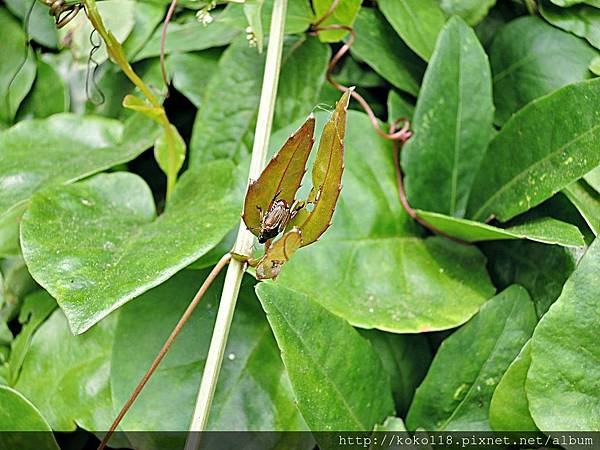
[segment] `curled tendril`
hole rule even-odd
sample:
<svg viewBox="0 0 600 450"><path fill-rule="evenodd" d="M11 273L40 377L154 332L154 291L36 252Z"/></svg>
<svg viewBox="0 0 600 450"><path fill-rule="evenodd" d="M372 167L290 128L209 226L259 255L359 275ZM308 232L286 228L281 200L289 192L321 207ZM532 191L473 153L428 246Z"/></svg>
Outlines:
<svg viewBox="0 0 600 450"><path fill-rule="evenodd" d="M82 8L81 4L75 4L67 5L65 0L45 0L45 2L50 8L49 14L54 17L56 25L58 29L62 28L74 19Z"/></svg>
<svg viewBox="0 0 600 450"><path fill-rule="evenodd" d="M393 142L393 157L397 178L398 192L403 209L417 222L431 231L448 239L468 246L470 243L445 233L418 216L417 212L410 206L405 192L399 156L401 146L412 136L409 120L404 117L393 121L388 131L381 129L377 117L368 103L355 89L350 95L357 101L368 116L371 123L378 135ZM329 62L326 74L327 81L334 87L342 92L346 92L349 88L337 82L333 77L334 68L350 49L356 38L356 32L351 26L336 24L322 26L321 24L333 14L340 0L334 0L327 12L312 25L309 34L317 36L321 32L329 30L346 30L351 35ZM398 129L399 123L403 123L402 127Z"/></svg>
<svg viewBox="0 0 600 450"><path fill-rule="evenodd" d="M100 49L102 41L98 35L98 42L94 42L94 36L98 34L96 29L92 29L89 37L89 41L92 47L91 48L88 56L85 89L87 99L95 106L100 106L105 102L106 98L103 92L100 88L97 82L97 74L99 67L99 63L94 58L94 54ZM98 94L99 99L95 99L92 90L93 87L94 92Z"/></svg>

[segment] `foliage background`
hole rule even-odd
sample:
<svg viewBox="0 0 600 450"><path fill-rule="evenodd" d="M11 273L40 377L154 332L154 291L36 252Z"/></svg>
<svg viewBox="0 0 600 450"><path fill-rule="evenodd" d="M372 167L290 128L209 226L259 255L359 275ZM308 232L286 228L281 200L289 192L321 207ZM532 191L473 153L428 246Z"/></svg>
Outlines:
<svg viewBox="0 0 600 450"><path fill-rule="evenodd" d="M353 25L357 39L333 76L338 83L357 86L384 125L402 117L411 119L414 135L401 151L407 197L419 216L447 234L474 243L466 245L432 234L413 220L399 202L391 142L378 136L359 104L351 103L346 140L344 187L332 227L318 244L297 253L276 282L257 283L249 274L244 279L209 424L211 430L354 430L391 429L462 430L600 430L600 362L599 346L600 244L594 239L600 229L600 81L600 5L596 0L486 1L452 0L343 0L325 24ZM43 4L36 3L26 27L27 1L5 0L0 8L0 285L0 430L54 430L63 448L81 448L94 439L88 432L106 430L208 272L233 241L241 207L264 66L264 53L258 51L268 31L271 0L217 6L207 27L194 17L202 2L182 1L167 33L166 61L173 88L166 98L158 63L160 32L167 0L107 0L97 3L108 27L122 43L135 69L159 97L189 149L173 195L165 201L165 177L150 150L161 129L143 115L121 107L123 97L137 91L100 47L89 64L91 27L83 14L58 33ZM340 94L324 80L329 59L349 35L341 29L312 34L309 27L330 8L328 0L290 0L271 147L273 153L310 112L316 113L318 134ZM123 430L186 430L190 420L219 300L222 279L213 286L122 425ZM159 438L129 434L112 445L164 449ZM53 436L46 433L39 442L20 442L19 448L58 448ZM313 440L292 443L295 448L313 448Z"/></svg>

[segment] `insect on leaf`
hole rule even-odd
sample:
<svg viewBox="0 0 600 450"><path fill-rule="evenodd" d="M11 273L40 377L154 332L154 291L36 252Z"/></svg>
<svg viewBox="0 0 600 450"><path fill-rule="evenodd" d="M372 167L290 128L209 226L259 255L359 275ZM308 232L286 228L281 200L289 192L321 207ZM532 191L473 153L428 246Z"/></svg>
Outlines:
<svg viewBox="0 0 600 450"><path fill-rule="evenodd" d="M344 152L344 139L346 127L346 118L349 101L353 87L345 92L337 104L333 115L325 126L320 140L319 147L312 172L313 187L306 202L314 204L311 212L304 211L292 221L292 225L300 227L302 233L302 246L306 246L315 241L326 231L330 224L341 189L341 183L344 166L343 160Z"/></svg>
<svg viewBox="0 0 600 450"><path fill-rule="evenodd" d="M282 238L273 243L269 248L266 253L259 261L256 267L256 272L258 280L271 279L276 278L280 273L282 265L290 259L294 252L302 246L302 239L301 232L298 228L294 228L282 236Z"/></svg>
<svg viewBox="0 0 600 450"><path fill-rule="evenodd" d="M296 193L300 186L306 169L306 165L314 140L315 119L311 116L306 121L287 141L271 160L258 179L249 185L244 204L243 220L250 231L257 236L260 234L261 218L261 211L266 214L275 199L285 201L289 207L293 204Z"/></svg>

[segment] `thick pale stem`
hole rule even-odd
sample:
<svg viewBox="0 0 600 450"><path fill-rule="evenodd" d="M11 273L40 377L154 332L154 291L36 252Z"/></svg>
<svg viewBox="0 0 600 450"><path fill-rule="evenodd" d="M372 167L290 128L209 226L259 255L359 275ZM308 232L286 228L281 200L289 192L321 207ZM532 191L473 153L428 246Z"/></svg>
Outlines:
<svg viewBox="0 0 600 450"><path fill-rule="evenodd" d="M242 278L246 267L245 259L251 256L254 237L246 228L241 222L233 253L245 258L233 259L229 264L218 312L195 408L185 450L196 450L199 446L199 435L192 433L205 430L221 366L225 348ZM265 165L274 112L281 62L287 0L275 0L273 10L262 89L249 174L249 181L257 179Z"/></svg>

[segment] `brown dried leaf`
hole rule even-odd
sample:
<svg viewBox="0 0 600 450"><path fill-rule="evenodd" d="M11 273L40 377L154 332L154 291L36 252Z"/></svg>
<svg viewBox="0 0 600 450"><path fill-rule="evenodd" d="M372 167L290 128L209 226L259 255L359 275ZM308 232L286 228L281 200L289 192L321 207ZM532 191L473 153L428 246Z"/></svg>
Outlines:
<svg viewBox="0 0 600 450"><path fill-rule="evenodd" d="M295 199L296 192L300 187L306 169L306 165L314 140L315 119L311 115L302 126L290 137L265 168L258 179L249 185L245 200L243 218L248 229L257 236L260 234L260 210L266 213L270 208L274 200L283 200L291 207Z"/></svg>
<svg viewBox="0 0 600 450"><path fill-rule="evenodd" d="M314 204L311 212L304 210L299 213L292 222L292 225L299 227L302 233L302 247L314 242L331 226L331 221L341 189L341 183L344 166L343 160L347 110L353 87L345 92L337 104L334 113L324 128L320 141L318 151L312 171L313 187L306 202Z"/></svg>
<svg viewBox="0 0 600 450"><path fill-rule="evenodd" d="M298 228L294 228L282 236L282 238L278 240L270 246L266 253L259 261L256 267L256 272L258 280L271 279L276 278L280 273L282 265L289 260L295 251L302 246L302 241L301 232Z"/></svg>

